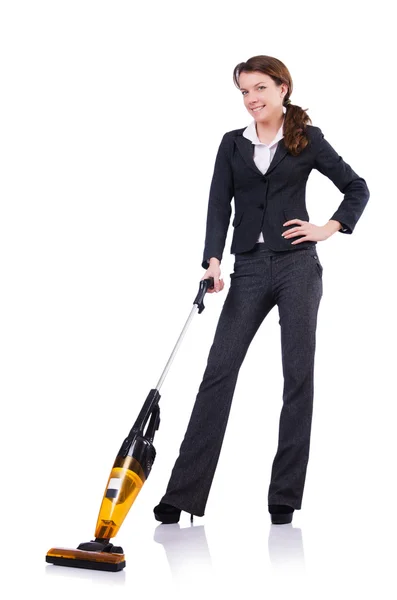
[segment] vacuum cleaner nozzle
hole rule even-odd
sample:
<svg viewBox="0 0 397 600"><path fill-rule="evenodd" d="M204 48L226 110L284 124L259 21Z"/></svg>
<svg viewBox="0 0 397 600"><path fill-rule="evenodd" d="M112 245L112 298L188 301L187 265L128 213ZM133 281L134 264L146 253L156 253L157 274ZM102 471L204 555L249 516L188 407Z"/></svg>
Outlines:
<svg viewBox="0 0 397 600"><path fill-rule="evenodd" d="M97 540L80 544L77 549L59 548L54 548L50 549L46 556L46 562L56 565L107 571L121 571L125 566L125 558L123 550L120 546L114 546L106 540Z"/></svg>

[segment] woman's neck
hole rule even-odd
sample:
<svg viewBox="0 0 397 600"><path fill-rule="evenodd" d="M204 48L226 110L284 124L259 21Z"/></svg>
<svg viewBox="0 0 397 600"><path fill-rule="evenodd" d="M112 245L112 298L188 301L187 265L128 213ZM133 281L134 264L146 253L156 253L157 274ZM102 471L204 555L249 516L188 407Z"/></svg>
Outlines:
<svg viewBox="0 0 397 600"><path fill-rule="evenodd" d="M279 118L270 122L256 122L256 132L259 140L263 143L267 144L271 142L275 137L277 133L282 125L284 121L284 114Z"/></svg>

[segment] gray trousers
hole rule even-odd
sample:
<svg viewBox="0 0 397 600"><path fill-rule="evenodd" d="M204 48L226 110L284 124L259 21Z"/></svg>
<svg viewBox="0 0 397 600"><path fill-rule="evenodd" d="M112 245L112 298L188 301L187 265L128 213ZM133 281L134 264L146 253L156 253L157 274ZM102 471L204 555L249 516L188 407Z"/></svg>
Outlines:
<svg viewBox="0 0 397 600"><path fill-rule="evenodd" d="M278 252L268 249L264 243L258 243L251 251L236 255L230 286L220 316L204 373L184 438L165 493L161 500L194 515L203 516L221 450L239 371L250 344L267 314L277 304L280 318L283 377L284 377L283 400L279 424L278 448L273 462L267 504L285 504L299 510L301 506L309 454L314 388L313 381L317 314L323 291L322 273L323 268L319 260L316 245L285 252Z"/></svg>

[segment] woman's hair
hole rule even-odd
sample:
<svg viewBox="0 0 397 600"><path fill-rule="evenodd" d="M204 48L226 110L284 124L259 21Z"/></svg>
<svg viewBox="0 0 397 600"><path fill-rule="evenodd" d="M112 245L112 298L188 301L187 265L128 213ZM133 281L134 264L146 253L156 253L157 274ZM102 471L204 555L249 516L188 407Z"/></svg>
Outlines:
<svg viewBox="0 0 397 600"><path fill-rule="evenodd" d="M293 88L292 78L286 66L279 60L273 57L264 55L260 55L249 58L246 62L239 63L234 69L233 74L233 81L236 87L240 89L239 82L239 77L242 72L261 72L271 77L279 87L283 82L288 86L288 90L284 98L284 105L291 95ZM286 111L283 130L284 136L284 143L288 151L295 156L299 154L309 143L306 133L306 125L312 122L305 109L297 105L289 103L286 107Z"/></svg>

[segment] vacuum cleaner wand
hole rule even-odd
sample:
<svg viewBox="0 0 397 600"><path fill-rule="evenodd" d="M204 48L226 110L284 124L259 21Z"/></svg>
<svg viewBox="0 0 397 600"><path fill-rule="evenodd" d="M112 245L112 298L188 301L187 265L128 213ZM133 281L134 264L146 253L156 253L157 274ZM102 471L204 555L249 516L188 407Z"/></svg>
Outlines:
<svg viewBox="0 0 397 600"><path fill-rule="evenodd" d="M151 389L130 432L123 442L118 453L109 476L99 512L95 532L95 540L80 544L77 549L57 548L50 549L46 556L46 562L61 566L65 566L112 571L120 571L126 566L123 549L110 543L110 539L116 536L132 505L149 475L156 456L156 451L153 445L154 435L160 424L159 390L164 380L190 322L197 310L199 314L205 309L203 301L206 290L214 287L214 278L201 280L199 291L193 303L193 308L156 387Z"/></svg>

